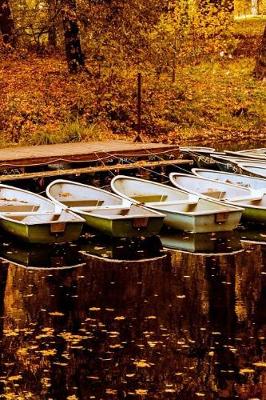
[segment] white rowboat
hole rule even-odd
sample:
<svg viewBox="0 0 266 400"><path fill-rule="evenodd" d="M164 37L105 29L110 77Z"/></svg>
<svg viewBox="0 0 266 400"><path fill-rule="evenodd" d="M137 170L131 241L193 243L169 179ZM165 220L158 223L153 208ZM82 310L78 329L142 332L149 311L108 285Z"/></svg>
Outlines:
<svg viewBox="0 0 266 400"><path fill-rule="evenodd" d="M195 233L202 232L229 231L235 228L238 224L242 213L242 209L201 198L195 195L189 194L183 191L159 183L137 178L119 175L112 179L111 186L113 191L120 196L137 204L142 204L154 210L162 212L165 216L165 224L175 229L193 232Z"/></svg>
<svg viewBox="0 0 266 400"><path fill-rule="evenodd" d="M153 211L141 206L133 205L131 202L109 192L92 186L66 180L59 179L52 182L46 189L47 196L56 204L72 211L83 217L88 225L108 235L116 237L131 237L150 236L158 234L163 224L164 214Z"/></svg>
<svg viewBox="0 0 266 400"><path fill-rule="evenodd" d="M199 176L175 173L170 173L170 179L174 186L180 189L185 190L188 192L203 196L210 199L215 199L225 203L243 207L243 218L253 222L266 223L266 196L263 191L259 190L254 191L243 187L227 183L216 181L218 180L204 178Z"/></svg>

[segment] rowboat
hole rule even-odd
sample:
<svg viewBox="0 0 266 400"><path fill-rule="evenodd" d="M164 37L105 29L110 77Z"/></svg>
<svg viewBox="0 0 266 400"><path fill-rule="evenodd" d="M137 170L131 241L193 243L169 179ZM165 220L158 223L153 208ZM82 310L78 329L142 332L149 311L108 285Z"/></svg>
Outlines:
<svg viewBox="0 0 266 400"><path fill-rule="evenodd" d="M210 162L209 165L205 165L204 167L211 168L215 167L219 169L221 171L228 172L239 173L241 170L238 164L246 161L247 160L243 157L237 157L220 152L210 153L210 157L212 160L212 166ZM258 160L254 159L250 159L250 162L255 162Z"/></svg>
<svg viewBox="0 0 266 400"><path fill-rule="evenodd" d="M251 159L255 159L259 160L266 161L266 156L265 152L253 150L237 151L229 151L225 150L225 153L231 156L236 157L245 158L248 163L249 161L247 160Z"/></svg>
<svg viewBox="0 0 266 400"><path fill-rule="evenodd" d="M162 232L160 236L163 246L168 249L181 251L184 252L202 254L207 256L229 254L237 253L243 251L240 240L239 234L237 231L231 232L217 232L214 237L212 233L178 233L170 230L167 232Z"/></svg>
<svg viewBox="0 0 266 400"><path fill-rule="evenodd" d="M260 163L252 164L254 163L238 163L239 168L246 173L247 173L252 176L266 178L266 164Z"/></svg>
<svg viewBox="0 0 266 400"><path fill-rule="evenodd" d="M66 180L58 179L49 184L46 190L47 195L53 202L59 206L69 210L83 217L88 225L108 235L115 237L131 237L150 236L158 234L163 224L164 214L153 211L141 206L135 205L128 201L107 191L91 186Z"/></svg>
<svg viewBox="0 0 266 400"><path fill-rule="evenodd" d="M253 177L246 175L231 173L222 172L218 171L201 169L193 168L191 172L197 176L215 180L220 182L229 183L236 185L242 186L249 189L253 190L257 190L266 191L266 179Z"/></svg>
<svg viewBox="0 0 266 400"><path fill-rule="evenodd" d="M210 199L215 199L225 203L241 207L243 208L243 219L254 222L262 223L266 223L266 195L264 194L264 190L252 190L239 186L197 176L175 173L170 173L170 179L174 186L182 190L186 190L187 192L203 196Z"/></svg>
<svg viewBox="0 0 266 400"><path fill-rule="evenodd" d="M25 241L32 243L59 243L77 240L81 233L84 221L82 218L57 206L47 199L37 194L21 189L1 184L0 187L0 226L7 232Z"/></svg>
<svg viewBox="0 0 266 400"><path fill-rule="evenodd" d="M249 155L250 154L266 155L266 148L254 148L256 149L251 149L238 151L238 153L245 154L243 155L247 154Z"/></svg>
<svg viewBox="0 0 266 400"><path fill-rule="evenodd" d="M180 147L179 149L181 153L182 154L189 158L193 160L196 165L201 168L214 166L212 165L216 164L210 156L210 152L211 153L215 152L215 149L211 147L206 147L192 146L190 147Z"/></svg>
<svg viewBox="0 0 266 400"><path fill-rule="evenodd" d="M211 147L207 147L193 146L180 146L179 149L181 153L186 153L191 152L201 154L209 154L215 151L215 149Z"/></svg>
<svg viewBox="0 0 266 400"><path fill-rule="evenodd" d="M201 198L195 195L188 194L184 191L175 189L169 186L154 182L148 181L143 179L118 175L112 179L111 184L112 190L117 194L123 198L131 201L137 204L142 204L154 210L162 212L165 216L165 224L175 229L193 232L205 232L228 231L234 229L238 224L241 217L242 209Z"/></svg>

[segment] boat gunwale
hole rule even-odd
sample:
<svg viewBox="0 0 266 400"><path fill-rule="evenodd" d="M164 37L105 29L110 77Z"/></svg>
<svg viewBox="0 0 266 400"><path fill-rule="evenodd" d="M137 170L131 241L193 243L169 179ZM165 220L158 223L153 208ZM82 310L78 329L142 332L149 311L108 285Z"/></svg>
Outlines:
<svg viewBox="0 0 266 400"><path fill-rule="evenodd" d="M255 156L254 158L252 154L248 154L244 152L239 151L235 151L225 150L225 153L229 155L229 156L232 155L232 156L237 158L239 156L248 160L248 159L255 158L259 160L265 160L266 163L266 155L264 154L258 153L258 155L257 156L255 152L254 154Z"/></svg>
<svg viewBox="0 0 266 400"><path fill-rule="evenodd" d="M84 224L85 223L85 219L69 210L64 210L62 211L68 212L75 218L71 220L51 221L38 221L34 222L28 221L30 222L26 222L23 220L18 220L11 217L19 216L18 214L14 212L14 213L10 212L7 216L6 213L0 213L0 224L2 220L3 221L7 221L25 226L37 226L35 225L43 226L57 224L61 223L68 224L75 224L80 223ZM45 216L54 215L59 215L55 213L43 213L41 214L36 212L34 213L24 213L20 216L25 216L25 218L29 216L34 216L47 215Z"/></svg>
<svg viewBox="0 0 266 400"><path fill-rule="evenodd" d="M209 172L217 174L225 175L229 175L234 176L247 178L253 180L258 180L263 182L261 183L265 183L265 194L266 192L266 178L260 177L250 176L248 175L231 172L226 172L213 170L209 169L197 168L192 168L191 170L196 177L198 177L208 179L212 179L214 178L207 178L202 176L197 173L197 171L201 171L209 173ZM250 190L250 189L237 184L238 183L231 183L222 181L215 179L217 180L214 179L216 182L219 182L228 184L232 184L236 186Z"/></svg>

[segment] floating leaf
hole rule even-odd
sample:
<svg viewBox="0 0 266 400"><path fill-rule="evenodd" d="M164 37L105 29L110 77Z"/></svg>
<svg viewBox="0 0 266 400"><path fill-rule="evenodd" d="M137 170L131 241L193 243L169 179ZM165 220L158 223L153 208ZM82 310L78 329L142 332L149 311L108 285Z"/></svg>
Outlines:
<svg viewBox="0 0 266 400"><path fill-rule="evenodd" d="M152 365L145 360L140 360L133 363L139 368L150 368L151 366Z"/></svg>

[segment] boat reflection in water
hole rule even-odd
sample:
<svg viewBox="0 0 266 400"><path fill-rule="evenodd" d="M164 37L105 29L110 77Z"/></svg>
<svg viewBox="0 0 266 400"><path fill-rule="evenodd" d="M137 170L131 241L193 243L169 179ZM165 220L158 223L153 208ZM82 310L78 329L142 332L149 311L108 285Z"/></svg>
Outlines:
<svg viewBox="0 0 266 400"><path fill-rule="evenodd" d="M21 267L41 269L61 269L79 267L86 264L85 263L82 256L78 251L78 247L72 244L40 245L26 245L22 243L6 242L0 246L0 258L4 261L6 261Z"/></svg>
<svg viewBox="0 0 266 400"><path fill-rule="evenodd" d="M101 235L97 235L83 236L79 242L79 247L80 251L84 256L96 258L107 261L117 262L123 261L127 262L132 261L146 261L150 259L161 258L166 256L161 242L159 237L155 236L148 238L133 239L121 238L113 238Z"/></svg>
<svg viewBox="0 0 266 400"><path fill-rule="evenodd" d="M199 233L195 234L191 233L178 232L170 230L162 232L161 239L163 246L170 249L193 253L195 254L214 255L231 254L243 251L240 239L239 233L235 231L233 232L205 233Z"/></svg>
<svg viewBox="0 0 266 400"><path fill-rule="evenodd" d="M248 242L257 244L266 245L266 231L265 227L256 227L251 225L247 227L242 227L239 231L241 242Z"/></svg>

